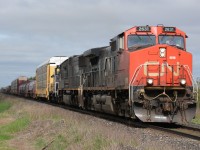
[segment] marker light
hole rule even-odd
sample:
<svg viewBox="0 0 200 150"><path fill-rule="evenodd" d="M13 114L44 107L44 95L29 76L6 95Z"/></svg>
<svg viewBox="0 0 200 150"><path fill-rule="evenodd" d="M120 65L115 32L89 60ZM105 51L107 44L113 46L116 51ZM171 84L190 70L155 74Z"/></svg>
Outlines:
<svg viewBox="0 0 200 150"><path fill-rule="evenodd" d="M160 57L162 58L166 57L166 48L160 48Z"/></svg>

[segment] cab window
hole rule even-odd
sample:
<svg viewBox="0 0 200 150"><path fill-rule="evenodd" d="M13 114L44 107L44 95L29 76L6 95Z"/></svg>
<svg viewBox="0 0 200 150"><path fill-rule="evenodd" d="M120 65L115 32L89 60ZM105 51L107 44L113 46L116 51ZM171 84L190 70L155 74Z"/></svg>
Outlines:
<svg viewBox="0 0 200 150"><path fill-rule="evenodd" d="M171 46L175 46L176 47L183 50L184 48L185 50L184 42L184 38L182 36L172 35L160 35L159 38L159 44L167 44Z"/></svg>
<svg viewBox="0 0 200 150"><path fill-rule="evenodd" d="M148 47L152 46L156 44L156 37L153 35L129 35L128 38L128 49L129 51L133 51Z"/></svg>

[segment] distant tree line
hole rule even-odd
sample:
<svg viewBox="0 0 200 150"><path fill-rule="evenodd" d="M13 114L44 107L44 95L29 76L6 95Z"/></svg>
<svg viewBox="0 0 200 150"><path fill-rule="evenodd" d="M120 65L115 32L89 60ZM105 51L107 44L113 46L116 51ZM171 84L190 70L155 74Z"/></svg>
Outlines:
<svg viewBox="0 0 200 150"><path fill-rule="evenodd" d="M35 75L34 77L29 77L28 80L35 80L36 79Z"/></svg>

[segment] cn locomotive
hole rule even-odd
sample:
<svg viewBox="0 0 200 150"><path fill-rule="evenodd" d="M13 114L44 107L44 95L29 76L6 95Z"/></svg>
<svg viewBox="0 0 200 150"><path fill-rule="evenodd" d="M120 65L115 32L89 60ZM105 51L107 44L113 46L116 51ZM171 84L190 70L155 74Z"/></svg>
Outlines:
<svg viewBox="0 0 200 150"><path fill-rule="evenodd" d="M187 35L182 31L175 27L168 27L161 25L156 26L136 26L125 31L110 40L110 45L108 46L89 49L80 55L76 55L68 58L62 59L63 61L54 67L55 70L52 75L49 74L48 63L43 68L47 72L36 70L36 98L44 97L49 100L80 107L84 109L92 110L132 118L137 118L144 122L154 122L177 123L182 124L190 122L194 118L196 110L196 105L198 98L198 88L192 76L192 54L186 51L186 41ZM43 96L41 96L41 90L37 88L42 86L42 76L50 78L45 80L43 92ZM51 84L47 82L51 80ZM44 72L41 74L38 72Z"/></svg>

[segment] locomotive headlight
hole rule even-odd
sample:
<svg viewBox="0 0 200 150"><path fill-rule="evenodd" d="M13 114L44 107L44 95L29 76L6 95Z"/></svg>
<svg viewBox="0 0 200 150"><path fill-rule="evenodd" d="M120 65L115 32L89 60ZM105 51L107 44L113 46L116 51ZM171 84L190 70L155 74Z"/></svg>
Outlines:
<svg viewBox="0 0 200 150"><path fill-rule="evenodd" d="M166 48L160 48L160 57L164 58L165 56L166 58Z"/></svg>
<svg viewBox="0 0 200 150"><path fill-rule="evenodd" d="M147 78L147 84L149 85L153 85L153 79L149 78L148 80Z"/></svg>
<svg viewBox="0 0 200 150"><path fill-rule="evenodd" d="M185 84L186 86L186 80L185 79L181 79L180 82L180 84L184 86Z"/></svg>

